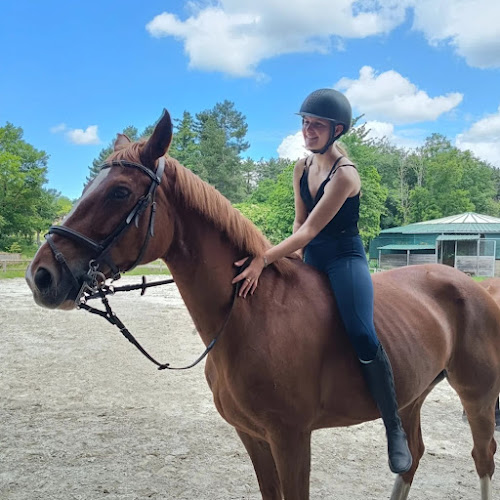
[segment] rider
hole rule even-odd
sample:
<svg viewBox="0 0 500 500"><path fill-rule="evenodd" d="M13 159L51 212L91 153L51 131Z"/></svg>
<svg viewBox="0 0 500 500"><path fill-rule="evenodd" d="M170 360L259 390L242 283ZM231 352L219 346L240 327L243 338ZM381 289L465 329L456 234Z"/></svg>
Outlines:
<svg viewBox="0 0 500 500"><path fill-rule="evenodd" d="M388 358L376 334L373 319L373 286L364 249L358 230L361 181L358 172L336 141L349 130L352 118L351 106L346 97L335 89L320 89L311 93L304 101L298 114L302 116L302 131L306 146L313 154L297 162L294 171L295 217L292 235L263 254L255 257L247 268L234 279L233 283L243 280L239 294L244 297L255 292L261 272L269 264L303 248L305 262L328 274L344 326L360 361L363 374L369 389L381 413L385 425L388 443L389 465L393 472L400 474L408 471L413 462L398 412L392 369ZM246 259L235 263L240 266Z"/></svg>

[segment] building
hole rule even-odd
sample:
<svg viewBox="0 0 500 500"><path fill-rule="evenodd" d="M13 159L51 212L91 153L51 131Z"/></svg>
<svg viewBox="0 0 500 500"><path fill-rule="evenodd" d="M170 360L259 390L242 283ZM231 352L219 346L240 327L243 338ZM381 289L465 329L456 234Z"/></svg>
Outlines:
<svg viewBox="0 0 500 500"><path fill-rule="evenodd" d="M462 214L383 230L378 236L371 241L369 250L371 262L376 260L376 264L379 269L385 269L413 264L437 262L455 267L471 275L480 276L500 276L500 218L469 212Z"/></svg>

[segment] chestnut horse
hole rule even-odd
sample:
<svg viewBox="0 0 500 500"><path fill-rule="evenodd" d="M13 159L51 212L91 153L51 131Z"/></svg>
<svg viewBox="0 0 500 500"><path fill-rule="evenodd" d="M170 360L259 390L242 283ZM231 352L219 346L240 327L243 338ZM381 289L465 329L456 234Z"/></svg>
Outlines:
<svg viewBox="0 0 500 500"><path fill-rule="evenodd" d="M218 411L236 430L252 460L263 500L309 500L311 434L315 429L353 425L381 417L365 385L357 359L345 333L326 277L297 258L282 259L263 270L256 294L236 301L229 315L232 293L231 281L235 273L234 262L248 255L261 255L269 245L263 235L218 192L166 154L172 137L172 123L166 111L149 140L132 144L124 135L118 135L114 152L62 225L52 227L46 243L40 248L25 276L38 305L63 309L74 308L82 284L127 270L137 262L145 263L161 257L167 263L204 344L208 345L223 323L227 323L218 342L206 359L205 372ZM446 376L466 409L473 438L473 457L480 482L481 500L492 500L491 483L496 448L494 406L500 390L500 310L488 293L462 272L442 265L421 265L375 274L375 325L393 366L400 412L414 462L409 472L396 477L391 500L408 499L409 489L424 450L420 424L420 411L425 399L435 385Z"/></svg>

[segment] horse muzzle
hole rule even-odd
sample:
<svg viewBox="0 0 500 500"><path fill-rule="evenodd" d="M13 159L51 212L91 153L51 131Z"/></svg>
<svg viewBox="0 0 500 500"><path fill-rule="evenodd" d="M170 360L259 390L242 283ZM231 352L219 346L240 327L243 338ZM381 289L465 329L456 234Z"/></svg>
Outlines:
<svg viewBox="0 0 500 500"><path fill-rule="evenodd" d="M25 278L28 285L32 292L35 302L40 306L52 309L72 309L76 307L76 301L81 287L75 281L74 277L63 268L57 269L53 262L43 260L36 257L26 271ZM81 283L83 284L84 280L82 275Z"/></svg>

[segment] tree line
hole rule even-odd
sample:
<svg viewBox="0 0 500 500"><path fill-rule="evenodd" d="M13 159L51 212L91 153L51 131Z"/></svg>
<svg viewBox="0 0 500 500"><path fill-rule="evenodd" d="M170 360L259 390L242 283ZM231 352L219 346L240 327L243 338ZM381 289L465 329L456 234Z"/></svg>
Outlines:
<svg viewBox="0 0 500 500"><path fill-rule="evenodd" d="M358 117L341 141L358 170L363 181L359 229L366 245L382 229L471 211L500 217L500 172L468 151L458 150L444 135L432 134L421 147L410 151L395 146L388 141L370 139L366 124L358 125L363 117ZM293 186L293 161L277 158L255 160L243 155L250 145L246 139L248 128L245 116L228 100L193 115L185 111L180 119L174 119L175 132L169 153L182 164L214 186L232 202L234 206L255 223L274 244L291 234L294 215ZM22 140L22 129L9 124L0 129L0 250L8 250L16 241L26 245L44 230L58 217L69 211L71 202L59 193L45 188L48 156ZM100 166L112 151L112 143L102 150L89 168L88 182L97 174ZM135 126L126 127L122 132L134 141L150 136L155 125L149 125L141 134Z"/></svg>

